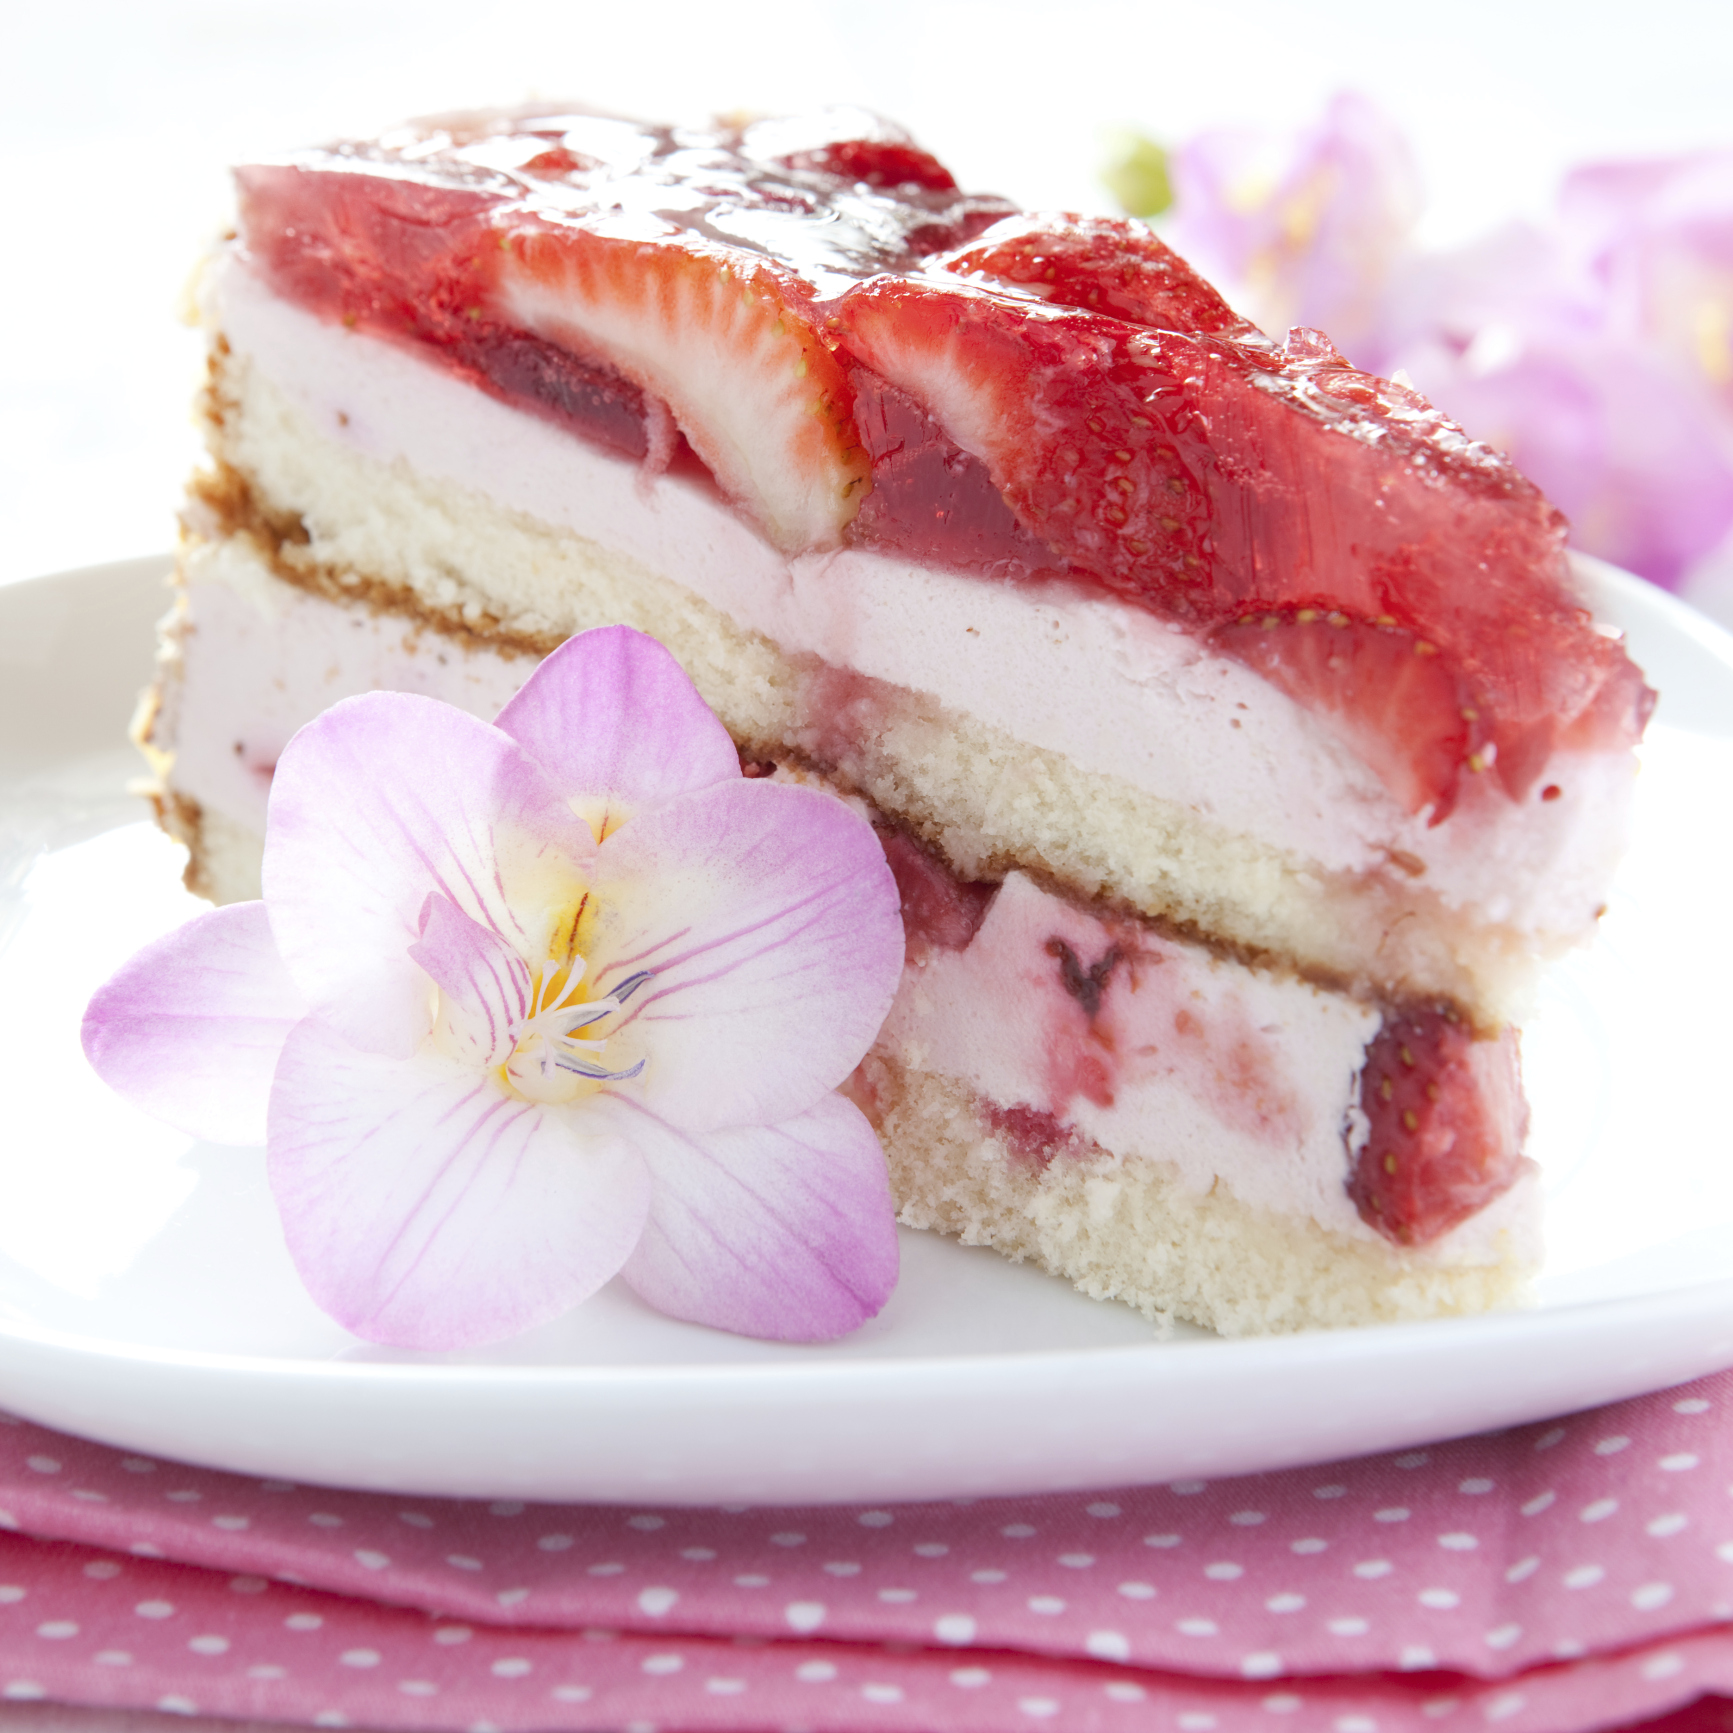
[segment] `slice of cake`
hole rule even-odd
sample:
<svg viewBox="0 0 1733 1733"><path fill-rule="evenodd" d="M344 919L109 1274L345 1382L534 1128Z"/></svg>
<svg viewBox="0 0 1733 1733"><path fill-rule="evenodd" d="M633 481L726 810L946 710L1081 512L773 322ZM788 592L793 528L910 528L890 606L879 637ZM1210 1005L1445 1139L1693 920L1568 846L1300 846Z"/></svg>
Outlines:
<svg viewBox="0 0 1733 1733"><path fill-rule="evenodd" d="M580 111L455 116L241 170L239 231L207 274L209 471L195 478L155 712L145 727L167 825L190 844L189 883L221 901L253 894L273 762L292 732L334 699L379 685L433 694L490 716L564 636L620 620L664 641L729 728L751 773L821 780L872 813L902 888L909 958L898 1000L855 1090L882 1133L904 1219L1036 1259L1095 1293L1235 1332L1479 1309L1511 1299L1538 1259L1515 1030L1541 964L1592 932L1618 852L1651 693L1569 588L1560 518L1520 476L1410 392L1353 370L1314 332L1271 343L1138 224L1019 214L1002 200L962 194L938 162L875 117L838 109L807 117L677 129Z"/></svg>

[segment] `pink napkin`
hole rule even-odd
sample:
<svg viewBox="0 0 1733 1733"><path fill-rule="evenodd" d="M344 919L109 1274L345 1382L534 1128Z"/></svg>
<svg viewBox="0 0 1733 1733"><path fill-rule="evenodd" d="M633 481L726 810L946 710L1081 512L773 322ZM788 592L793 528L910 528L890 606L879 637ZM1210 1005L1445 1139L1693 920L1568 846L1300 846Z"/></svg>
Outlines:
<svg viewBox="0 0 1733 1733"><path fill-rule="evenodd" d="M1311 1470L1079 1495L874 1508L714 1509L524 1506L319 1490L152 1461L9 1419L0 1436L0 1695L337 1726L449 1729L1086 1729L1204 1733L1443 1733L1495 1725L1512 1733L1608 1727L1663 1715L1733 1686L1733 1372L1550 1424ZM1676 1727L1733 1729L1719 1704L1703 1704Z"/></svg>

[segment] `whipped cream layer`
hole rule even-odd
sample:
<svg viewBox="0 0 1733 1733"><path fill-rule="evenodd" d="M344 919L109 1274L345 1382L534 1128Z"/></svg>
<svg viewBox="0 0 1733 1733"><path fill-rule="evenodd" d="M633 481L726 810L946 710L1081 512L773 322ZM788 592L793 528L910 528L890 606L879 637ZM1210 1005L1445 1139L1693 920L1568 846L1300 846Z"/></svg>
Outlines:
<svg viewBox="0 0 1733 1733"><path fill-rule="evenodd" d="M1522 806L1477 781L1447 822L1434 828L1400 808L1373 772L1315 718L1241 664L1214 654L1176 623L1064 585L1016 586L858 549L786 559L758 536L701 480L650 472L471 387L442 368L388 343L325 322L281 300L231 256L212 273L213 318L235 353L257 367L328 438L376 460L447 480L547 523L571 529L670 577L784 650L942 700L946 706L1185 809L1201 822L1335 874L1404 875L1451 908L1557 941L1591 929L1622 841L1635 764L1631 754L1557 753ZM526 595L512 626L537 629L536 598Z"/></svg>

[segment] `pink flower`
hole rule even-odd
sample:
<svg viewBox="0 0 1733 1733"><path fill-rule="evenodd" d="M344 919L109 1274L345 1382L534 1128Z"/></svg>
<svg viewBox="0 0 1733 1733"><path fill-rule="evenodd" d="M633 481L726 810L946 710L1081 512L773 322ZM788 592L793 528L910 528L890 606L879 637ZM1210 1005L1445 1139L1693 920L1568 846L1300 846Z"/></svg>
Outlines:
<svg viewBox="0 0 1733 1733"><path fill-rule="evenodd" d="M303 729L282 755L272 786L261 901L211 911L134 957L92 1000L83 1026L86 1055L115 1089L194 1136L263 1143L289 1249L314 1300L358 1336L399 1346L444 1349L501 1339L562 1313L618 1273L647 1302L672 1315L752 1335L809 1341L842 1335L879 1311L896 1279L897 1250L884 1161L869 1123L836 1089L860 1060L889 1006L903 959L897 891L872 828L843 803L803 787L743 779L731 739L655 641L620 626L582 634L549 657L491 726L427 698L381 692L342 702Z"/></svg>

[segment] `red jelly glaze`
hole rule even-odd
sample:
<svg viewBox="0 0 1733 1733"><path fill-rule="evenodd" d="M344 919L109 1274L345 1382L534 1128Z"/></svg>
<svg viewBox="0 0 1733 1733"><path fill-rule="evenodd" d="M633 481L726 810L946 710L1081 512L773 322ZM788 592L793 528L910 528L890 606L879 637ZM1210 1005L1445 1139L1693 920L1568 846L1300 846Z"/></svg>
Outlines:
<svg viewBox="0 0 1733 1733"><path fill-rule="evenodd" d="M1511 1029L1494 1039L1476 1039L1469 1027L1446 1010L1410 1009L1389 1015L1368 1049L1361 1077L1360 1104L1371 1128L1350 1176L1348 1191L1363 1219L1398 1246L1423 1245L1450 1231L1508 1189L1520 1174L1528 1111L1521 1091L1517 1034Z"/></svg>
<svg viewBox="0 0 1733 1733"><path fill-rule="evenodd" d="M1229 655L1248 650L1232 623L1250 611L1339 610L1360 626L1412 633L1466 696L1483 739L1436 728L1390 742L1374 766L1413 811L1449 812L1477 754L1509 797L1524 800L1554 747L1615 748L1638 737L1654 698L1619 646L1595 632L1565 582L1562 519L1511 466L1408 391L1354 370L1315 332L1272 345L1141 225L1100 218L1016 218L1004 201L961 194L944 168L895 130L858 115L678 130L574 112L450 121L240 171L244 243L282 294L323 314L420 347L482 385L635 457L648 451L641 394L607 364L515 329L490 296L504 242L543 250L552 269L564 250L634 252L643 235L737 267L816 339L842 364L825 401L871 456L873 485L854 529L855 539L997 578L1053 571L1211 631ZM1340 715L1354 704L1319 689L1304 646L1285 683L1301 701ZM940 430L933 410L961 394L978 406L969 452ZM1386 727L1371 705L1350 720L1349 736ZM1255 653L1261 672L1283 685L1267 641ZM930 388L918 403L891 382L917 376Z"/></svg>
<svg viewBox="0 0 1733 1733"><path fill-rule="evenodd" d="M885 828L878 833L900 895L907 961L917 963L930 949L957 951L966 948L980 928L996 885L961 881L943 864L902 831Z"/></svg>

